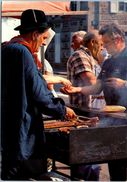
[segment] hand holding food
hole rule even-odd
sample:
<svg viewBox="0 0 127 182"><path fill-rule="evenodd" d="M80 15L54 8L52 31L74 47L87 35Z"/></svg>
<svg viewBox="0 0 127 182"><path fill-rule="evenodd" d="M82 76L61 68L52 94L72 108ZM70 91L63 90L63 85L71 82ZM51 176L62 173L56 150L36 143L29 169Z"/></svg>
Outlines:
<svg viewBox="0 0 127 182"><path fill-rule="evenodd" d="M67 87L61 87L60 90L61 92L68 95L71 94L76 93L81 91L81 88L79 87L69 86L65 86Z"/></svg>

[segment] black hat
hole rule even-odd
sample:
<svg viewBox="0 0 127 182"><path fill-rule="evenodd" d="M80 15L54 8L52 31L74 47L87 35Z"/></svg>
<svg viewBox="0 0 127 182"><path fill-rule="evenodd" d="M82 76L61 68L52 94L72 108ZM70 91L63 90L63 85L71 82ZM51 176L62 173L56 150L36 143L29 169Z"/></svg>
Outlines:
<svg viewBox="0 0 127 182"><path fill-rule="evenodd" d="M41 31L42 29L42 32L48 28L50 28L50 24L47 20L46 16L44 12L40 10L30 9L28 9L24 11L21 16L21 25L15 28L14 30L24 30L28 31L35 30L39 30Z"/></svg>

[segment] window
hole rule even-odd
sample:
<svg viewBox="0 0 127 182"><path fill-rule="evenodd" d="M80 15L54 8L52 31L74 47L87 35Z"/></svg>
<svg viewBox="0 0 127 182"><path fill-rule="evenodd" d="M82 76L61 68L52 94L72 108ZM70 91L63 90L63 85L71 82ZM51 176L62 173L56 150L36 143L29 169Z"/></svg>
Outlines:
<svg viewBox="0 0 127 182"><path fill-rule="evenodd" d="M117 0L113 0L115 1L110 2L110 9L111 13L118 13L119 11L123 11L127 12L127 0L121 1Z"/></svg>
<svg viewBox="0 0 127 182"><path fill-rule="evenodd" d="M71 10L73 11L77 11L75 10L80 11L87 11L88 9L88 1L71 1L71 5L69 6L71 6Z"/></svg>
<svg viewBox="0 0 127 182"><path fill-rule="evenodd" d="M117 13L118 11L118 1L117 0L115 1L110 2L110 12L113 13Z"/></svg>
<svg viewBox="0 0 127 182"><path fill-rule="evenodd" d="M124 11L124 2L119 2L119 11Z"/></svg>
<svg viewBox="0 0 127 182"><path fill-rule="evenodd" d="M80 2L80 10L87 11L88 9L88 1L84 1L86 2Z"/></svg>
<svg viewBox="0 0 127 182"><path fill-rule="evenodd" d="M76 11L77 9L77 5L76 1L71 1L70 5L70 9L73 11Z"/></svg>
<svg viewBox="0 0 127 182"><path fill-rule="evenodd" d="M127 3L125 3L125 10L127 13Z"/></svg>
<svg viewBox="0 0 127 182"><path fill-rule="evenodd" d="M119 3L119 11L126 11L127 13L127 2L123 1L122 1L120 2Z"/></svg>

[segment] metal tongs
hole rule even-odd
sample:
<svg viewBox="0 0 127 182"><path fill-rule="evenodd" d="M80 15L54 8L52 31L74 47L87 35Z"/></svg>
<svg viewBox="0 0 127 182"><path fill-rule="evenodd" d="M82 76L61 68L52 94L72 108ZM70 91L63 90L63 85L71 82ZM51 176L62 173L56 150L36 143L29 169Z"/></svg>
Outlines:
<svg viewBox="0 0 127 182"><path fill-rule="evenodd" d="M82 122L90 120L91 118L79 115L78 117L77 115L77 120L78 122Z"/></svg>

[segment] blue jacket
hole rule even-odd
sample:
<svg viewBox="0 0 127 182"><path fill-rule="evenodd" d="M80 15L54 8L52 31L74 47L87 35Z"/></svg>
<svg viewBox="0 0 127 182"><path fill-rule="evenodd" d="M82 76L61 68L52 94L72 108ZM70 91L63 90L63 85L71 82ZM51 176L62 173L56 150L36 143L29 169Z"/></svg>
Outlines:
<svg viewBox="0 0 127 182"><path fill-rule="evenodd" d="M2 148L3 152L9 160L13 161L18 160L25 160L31 158L41 158L45 150L44 143L45 145L45 138L43 128L42 113L49 115L54 116L60 119L63 119L65 114L65 105L62 99L58 98L54 98L51 92L47 89L47 85L45 81L41 75L38 71L33 58L31 54L28 49L24 46L17 43L11 43L2 47L2 121L1 125L2 129Z"/></svg>

